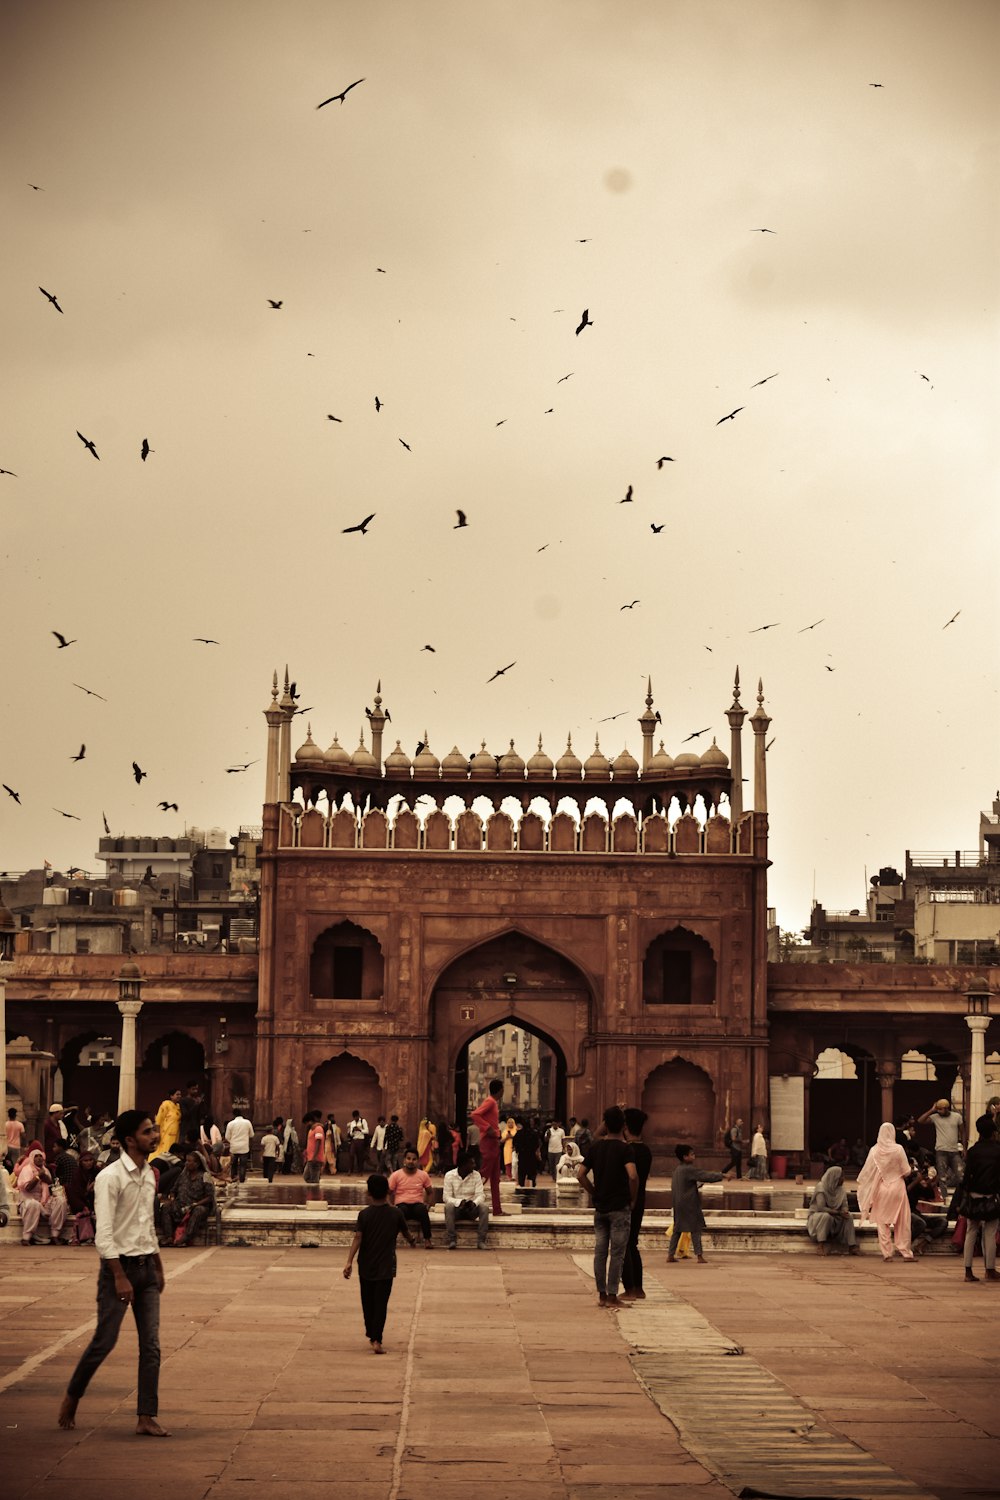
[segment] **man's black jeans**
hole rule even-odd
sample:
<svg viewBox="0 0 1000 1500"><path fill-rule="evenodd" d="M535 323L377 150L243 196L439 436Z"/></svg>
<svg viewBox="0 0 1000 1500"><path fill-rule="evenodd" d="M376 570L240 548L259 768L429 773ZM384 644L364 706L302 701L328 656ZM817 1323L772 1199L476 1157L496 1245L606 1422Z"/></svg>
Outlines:
<svg viewBox="0 0 1000 1500"><path fill-rule="evenodd" d="M138 1387L137 1416L157 1417L158 1412L158 1382L160 1363L159 1322L160 1294L152 1255L120 1258L121 1266L134 1291L133 1309L138 1335ZM101 1261L97 1292L97 1326L92 1340L81 1356L66 1392L77 1401L83 1396L94 1374L115 1346L128 1304L120 1300L115 1290L114 1274L109 1263Z"/></svg>

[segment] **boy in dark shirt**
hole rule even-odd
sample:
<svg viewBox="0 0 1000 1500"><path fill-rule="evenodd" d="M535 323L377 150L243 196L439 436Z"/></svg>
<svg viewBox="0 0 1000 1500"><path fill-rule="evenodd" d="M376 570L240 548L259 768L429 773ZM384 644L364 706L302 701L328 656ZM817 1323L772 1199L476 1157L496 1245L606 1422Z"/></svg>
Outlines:
<svg viewBox="0 0 1000 1500"><path fill-rule="evenodd" d="M395 1244L399 1234L403 1234L412 1249L416 1244L400 1209L388 1203L389 1181L381 1174L373 1174L367 1178L368 1206L360 1211L354 1236L343 1273L345 1280L350 1280L354 1259L358 1256L360 1293L366 1333L374 1354L384 1354L382 1339L396 1266Z"/></svg>
<svg viewBox="0 0 1000 1500"><path fill-rule="evenodd" d="M626 1125L626 1139L630 1144L638 1178L638 1190L631 1209L630 1233L622 1268L622 1285L625 1298L644 1299L643 1278L643 1265L639 1247L639 1239L645 1207L646 1186L652 1164L652 1152L642 1139L642 1132L649 1116L639 1108L626 1108L624 1112Z"/></svg>
<svg viewBox="0 0 1000 1500"><path fill-rule="evenodd" d="M638 1192L639 1182L631 1148L624 1139L625 1117L621 1107L613 1106L604 1111L605 1136L590 1146L577 1172L578 1180L591 1199L594 1210L595 1244L594 1269L600 1307L628 1306L618 1295L622 1266L631 1228L631 1210Z"/></svg>

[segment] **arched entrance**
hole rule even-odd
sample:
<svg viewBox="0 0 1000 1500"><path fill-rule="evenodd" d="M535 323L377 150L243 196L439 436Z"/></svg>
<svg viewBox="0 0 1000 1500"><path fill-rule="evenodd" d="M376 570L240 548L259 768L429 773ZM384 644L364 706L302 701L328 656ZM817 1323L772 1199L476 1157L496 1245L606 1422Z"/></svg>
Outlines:
<svg viewBox="0 0 1000 1500"><path fill-rule="evenodd" d="M644 1137L651 1146L667 1147L681 1143L704 1147L713 1145L715 1109L715 1095L711 1078L703 1069L682 1058L676 1058L658 1066L648 1075L642 1092L641 1107L650 1118Z"/></svg>
<svg viewBox="0 0 1000 1500"><path fill-rule="evenodd" d="M831 1144L843 1139L851 1149L859 1140L865 1152L874 1141L881 1121L881 1093L876 1071L876 1060L868 1051L851 1044L846 1043L820 1051L816 1059L816 1073L809 1086L809 1144L812 1157L827 1153Z"/></svg>
<svg viewBox="0 0 1000 1500"><path fill-rule="evenodd" d="M367 1121L370 1131L374 1129L378 1116L383 1113L382 1094L377 1070L363 1059L345 1051L336 1057L327 1060L315 1069L308 1089L307 1106L309 1110L320 1110L324 1115L333 1114L343 1133L354 1109Z"/></svg>
<svg viewBox="0 0 1000 1500"><path fill-rule="evenodd" d="M478 1033L462 1046L455 1067L455 1122L463 1130L470 1110L486 1099L491 1079L498 1078L505 1084L500 1116L537 1115L547 1120L566 1121L566 1061L561 1049L553 1038L513 1016L508 1016L500 1023Z"/></svg>
<svg viewBox="0 0 1000 1500"><path fill-rule="evenodd" d="M581 1115L592 1113L580 1088L593 998L589 979L571 960L550 946L518 930L509 930L464 952L441 972L431 995L431 1045L427 1097L432 1113L450 1115L464 1129L471 1095L483 1092L492 1077L501 1077L505 1085L503 1108L512 1113L549 1113L564 1121L569 1111Z"/></svg>

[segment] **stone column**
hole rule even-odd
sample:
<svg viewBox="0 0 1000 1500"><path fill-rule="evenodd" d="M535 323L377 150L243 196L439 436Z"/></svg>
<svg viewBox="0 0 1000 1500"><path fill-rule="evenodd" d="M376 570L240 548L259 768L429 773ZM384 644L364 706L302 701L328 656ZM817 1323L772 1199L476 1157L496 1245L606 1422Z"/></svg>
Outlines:
<svg viewBox="0 0 1000 1500"><path fill-rule="evenodd" d="M739 669L737 665L733 691L733 702L726 714L731 730L730 759L731 782L730 801L731 814L734 827L743 815L742 752L741 730L747 711L740 703Z"/></svg>
<svg viewBox="0 0 1000 1500"><path fill-rule="evenodd" d="M5 995L6 975L12 966L0 958L0 1104L4 1112L2 1118L6 1122L6 1093L7 1083L6 1060L6 1026Z"/></svg>
<svg viewBox="0 0 1000 1500"><path fill-rule="evenodd" d="M272 701L264 712L268 728L267 740L265 792L264 800L267 804L280 802L281 727L285 718L284 712L278 705L278 686L277 673L275 670L272 687Z"/></svg>
<svg viewBox="0 0 1000 1500"><path fill-rule="evenodd" d="M143 1001L118 1001L117 1005L122 1017L122 1028L118 1112L135 1108L136 1072L136 1019L142 1008Z"/></svg>
<svg viewBox="0 0 1000 1500"><path fill-rule="evenodd" d="M969 1144L974 1143L978 1138L974 1122L985 1112L986 1085L985 1080L985 1034L992 1019L987 1015L966 1015L965 1019L971 1033L971 1059L969 1095L966 1122Z"/></svg>
<svg viewBox="0 0 1000 1500"><path fill-rule="evenodd" d="M877 1075L881 1091L881 1121L892 1123L894 1116L894 1086L896 1079L896 1070L893 1063L880 1063L877 1068Z"/></svg>
<svg viewBox="0 0 1000 1500"><path fill-rule="evenodd" d="M762 681L759 681L757 699L758 708L749 720L755 737L754 746L754 810L758 813L767 813L766 750L766 736L771 720L764 710Z"/></svg>

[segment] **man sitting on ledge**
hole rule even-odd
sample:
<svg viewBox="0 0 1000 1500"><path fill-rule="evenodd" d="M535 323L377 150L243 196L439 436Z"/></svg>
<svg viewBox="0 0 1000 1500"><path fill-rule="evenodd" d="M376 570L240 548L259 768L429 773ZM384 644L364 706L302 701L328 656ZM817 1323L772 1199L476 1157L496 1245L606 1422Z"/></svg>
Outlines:
<svg viewBox="0 0 1000 1500"><path fill-rule="evenodd" d="M472 1158L465 1152L458 1157L457 1166L444 1176L443 1197L447 1246L450 1251L456 1249L456 1222L462 1218L477 1222L477 1249L485 1249L490 1217L489 1207L486 1202L482 1176L475 1168Z"/></svg>

